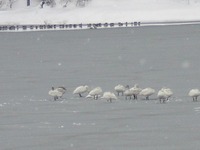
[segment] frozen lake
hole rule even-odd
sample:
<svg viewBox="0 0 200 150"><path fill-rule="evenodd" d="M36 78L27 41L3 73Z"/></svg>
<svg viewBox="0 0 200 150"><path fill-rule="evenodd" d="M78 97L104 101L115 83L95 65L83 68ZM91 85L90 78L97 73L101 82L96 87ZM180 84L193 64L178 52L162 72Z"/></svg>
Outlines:
<svg viewBox="0 0 200 150"><path fill-rule="evenodd" d="M200 146L199 142L200 138L199 130L200 126L200 102L192 102L191 98L187 96L188 92L191 88L200 88L200 63L199 59L200 51L200 25L184 25L179 26L142 27L136 28L108 29L73 31L59 31L37 32L13 33L0 33L0 110L0 144L2 150L64 150L68 149L83 150L100 150L104 149L109 150L170 150L198 150ZM118 83L132 86L137 82L142 88L149 87L155 88L157 92L162 86L169 87L173 90L174 96L165 104L159 104L155 93L148 102L141 97L137 101L133 100L130 101L121 96L118 100L108 104L105 100L95 100L80 98L72 93L75 88L80 85L86 84L92 87L101 86L104 91L112 91ZM53 101L48 92L52 86L61 86L67 87L67 92L64 96L64 100Z"/></svg>

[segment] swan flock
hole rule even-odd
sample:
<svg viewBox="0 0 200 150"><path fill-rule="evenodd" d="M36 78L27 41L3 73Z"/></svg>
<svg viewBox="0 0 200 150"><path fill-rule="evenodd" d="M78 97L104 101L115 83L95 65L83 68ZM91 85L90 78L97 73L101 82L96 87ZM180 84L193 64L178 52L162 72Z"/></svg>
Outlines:
<svg viewBox="0 0 200 150"><path fill-rule="evenodd" d="M104 99L108 101L108 102L112 102L113 100L117 100L119 96L120 97L124 96L126 100L132 100L130 99L137 100L139 95L141 97L142 97L147 100L149 100L151 96L155 94L156 92L156 90L150 87L144 88L140 88L138 84L135 84L131 89L129 85L125 86L119 84L115 86L113 90L115 92L107 91L103 92L102 88L101 87L97 87L93 88L90 89L88 85L82 85L75 88L73 92L74 95L78 95L81 99L83 97L87 98L91 98L95 100L102 99ZM173 96L173 91L169 88L164 87L159 90L158 90L157 94L156 99L158 99L160 103L165 103L169 98ZM52 87L48 94L53 97L54 100L62 99L67 90L66 89L64 86L62 86L55 88L56 87ZM192 89L188 92L188 96L192 98L193 101L197 101L199 96L200 96L200 90L198 89Z"/></svg>

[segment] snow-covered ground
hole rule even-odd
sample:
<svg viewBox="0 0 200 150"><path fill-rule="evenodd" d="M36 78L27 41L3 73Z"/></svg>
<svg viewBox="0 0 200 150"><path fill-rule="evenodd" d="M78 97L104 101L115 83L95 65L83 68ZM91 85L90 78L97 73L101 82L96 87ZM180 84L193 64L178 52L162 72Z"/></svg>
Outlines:
<svg viewBox="0 0 200 150"><path fill-rule="evenodd" d="M49 24L54 23L58 24L83 23L89 23L120 22L125 22L142 21L140 22L149 21L171 21L200 20L200 0L93 0L84 8L80 7L76 7L73 3L64 8L62 4L57 0L57 5L53 8L46 6L42 9L40 7L40 3L32 2L30 7L26 7L26 1L22 0L17 0L13 5L13 10L0 8L0 24Z"/></svg>

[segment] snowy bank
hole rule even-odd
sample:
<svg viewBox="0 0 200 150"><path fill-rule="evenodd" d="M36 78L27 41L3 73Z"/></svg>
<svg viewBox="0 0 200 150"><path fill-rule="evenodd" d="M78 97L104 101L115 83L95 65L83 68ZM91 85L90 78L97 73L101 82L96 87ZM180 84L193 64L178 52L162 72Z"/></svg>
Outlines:
<svg viewBox="0 0 200 150"><path fill-rule="evenodd" d="M13 6L12 10L8 9L0 11L0 25L9 24L13 25L26 24L68 24L91 23L119 22L131 22L135 21L140 22L175 21L183 21L200 20L200 2L199 0L147 0L128 0L124 1L116 0L103 0L99 1L97 0L93 0L84 8L80 7L76 7L72 4L65 8L58 4L53 8L46 6L41 10L39 3L35 3L28 7L24 6L24 1L22 4L22 0L18 0Z"/></svg>

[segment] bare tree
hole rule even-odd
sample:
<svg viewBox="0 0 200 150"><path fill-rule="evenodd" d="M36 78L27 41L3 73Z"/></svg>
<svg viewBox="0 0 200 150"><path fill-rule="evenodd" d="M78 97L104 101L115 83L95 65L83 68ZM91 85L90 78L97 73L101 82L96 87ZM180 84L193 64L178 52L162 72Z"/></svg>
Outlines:
<svg viewBox="0 0 200 150"><path fill-rule="evenodd" d="M72 2L72 0L65 0L65 5L64 3L63 7L67 7L68 3Z"/></svg>
<svg viewBox="0 0 200 150"><path fill-rule="evenodd" d="M86 5L89 1L90 0L60 0L64 3L63 7L67 7L69 3L73 3L78 7L85 7Z"/></svg>
<svg viewBox="0 0 200 150"><path fill-rule="evenodd" d="M27 0L27 6L30 6L30 0Z"/></svg>
<svg viewBox="0 0 200 150"><path fill-rule="evenodd" d="M77 0L76 5L77 6L81 7L85 7L86 5L89 1L90 0Z"/></svg>
<svg viewBox="0 0 200 150"><path fill-rule="evenodd" d="M13 5L16 1L17 0L0 0L0 8L4 8L5 9L9 8L12 9Z"/></svg>
<svg viewBox="0 0 200 150"><path fill-rule="evenodd" d="M42 0L40 4L41 8L45 7L43 6L46 5L52 7L54 7L56 4L55 0Z"/></svg>
<svg viewBox="0 0 200 150"><path fill-rule="evenodd" d="M2 8L5 3L3 0L0 0L0 8Z"/></svg>

